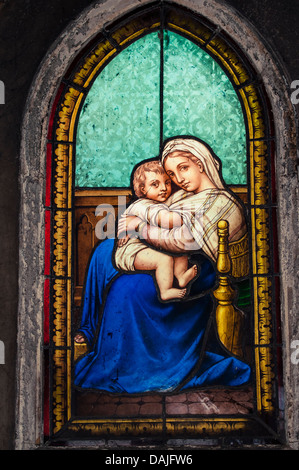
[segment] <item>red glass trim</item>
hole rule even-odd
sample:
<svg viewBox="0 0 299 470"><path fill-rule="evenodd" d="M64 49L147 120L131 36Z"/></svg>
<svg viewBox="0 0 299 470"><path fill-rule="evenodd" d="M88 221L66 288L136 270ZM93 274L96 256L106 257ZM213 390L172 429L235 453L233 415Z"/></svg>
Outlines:
<svg viewBox="0 0 299 470"><path fill-rule="evenodd" d="M50 256L51 250L51 212L48 208L45 212L45 249L44 270L44 275L49 277L50 273L50 264L51 254Z"/></svg>
<svg viewBox="0 0 299 470"><path fill-rule="evenodd" d="M46 183L45 202L45 206L50 208L51 204L51 191L52 187L51 183L52 171L52 144L47 144L46 166Z"/></svg>
<svg viewBox="0 0 299 470"><path fill-rule="evenodd" d="M57 93L53 104L51 113L49 121L48 134L48 140L51 140L55 138L55 136L53 136L53 130L55 115L57 110L57 106L63 91L65 87L66 86L62 83L59 88Z"/></svg>

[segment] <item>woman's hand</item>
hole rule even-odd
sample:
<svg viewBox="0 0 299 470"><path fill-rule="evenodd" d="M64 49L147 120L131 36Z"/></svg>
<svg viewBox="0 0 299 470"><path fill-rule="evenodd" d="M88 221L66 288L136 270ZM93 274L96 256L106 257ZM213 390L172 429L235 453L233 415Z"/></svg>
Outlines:
<svg viewBox="0 0 299 470"><path fill-rule="evenodd" d="M120 247L124 246L128 241L131 238L129 237L131 236L127 235L123 237L118 239L117 246Z"/></svg>
<svg viewBox="0 0 299 470"><path fill-rule="evenodd" d="M142 221L139 217L133 216L122 216L119 221L118 226L118 232L117 234L118 238L122 238L131 233L136 233L138 225Z"/></svg>

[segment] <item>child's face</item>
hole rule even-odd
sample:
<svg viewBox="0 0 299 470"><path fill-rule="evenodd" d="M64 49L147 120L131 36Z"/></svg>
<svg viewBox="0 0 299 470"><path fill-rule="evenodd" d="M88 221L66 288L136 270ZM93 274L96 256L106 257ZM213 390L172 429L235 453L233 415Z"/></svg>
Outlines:
<svg viewBox="0 0 299 470"><path fill-rule="evenodd" d="M165 202L170 195L172 190L170 177L166 173L160 174L151 171L149 172L145 172L145 181L144 186L142 190L145 196L149 199L154 200L160 202Z"/></svg>

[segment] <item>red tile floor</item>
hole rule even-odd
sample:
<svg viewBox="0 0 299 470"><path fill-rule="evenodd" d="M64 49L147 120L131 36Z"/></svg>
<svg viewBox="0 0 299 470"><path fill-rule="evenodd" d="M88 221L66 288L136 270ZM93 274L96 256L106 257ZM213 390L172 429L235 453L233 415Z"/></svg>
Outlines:
<svg viewBox="0 0 299 470"><path fill-rule="evenodd" d="M252 412L253 408L253 392L252 388L240 389L215 389L190 391L167 396L152 394L136 396L115 396L102 393L84 392L76 394L76 416L82 416L107 417L127 417L150 416L156 416L161 415L164 411L168 416L189 415L215 415L248 414Z"/></svg>

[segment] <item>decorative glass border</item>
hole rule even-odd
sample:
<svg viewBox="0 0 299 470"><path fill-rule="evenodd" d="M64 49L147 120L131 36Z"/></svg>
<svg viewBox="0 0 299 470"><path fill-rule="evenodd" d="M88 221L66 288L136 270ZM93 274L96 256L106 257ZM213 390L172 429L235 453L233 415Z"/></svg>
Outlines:
<svg viewBox="0 0 299 470"><path fill-rule="evenodd" d="M51 308L45 307L45 352L50 364L50 376L45 379L49 385L49 397L45 399L46 416L53 417L45 425L45 432L53 440L86 436L107 437L157 436L178 437L261 437L276 440L278 435L277 412L278 408L277 399L275 356L278 349L274 332L278 327L274 322L275 287L278 274L271 258L273 243L269 229L272 222L275 200L272 194L269 167L274 141L266 99L261 84L256 81L250 65L242 58L238 50L224 34L206 20L176 7L165 4L134 13L130 18L100 32L92 49L83 54L63 80L54 103L50 121L47 165L48 171L46 202L46 251L51 253L51 259L45 268L47 297ZM223 68L233 84L242 104L247 129L248 175L249 184L248 205L250 209L251 277L254 302L254 316L253 320L256 397L256 408L254 413L247 416L206 416L189 418L85 419L72 417L72 375L73 352L71 347L72 335L73 223L75 134L80 108L93 81L107 63L124 48L144 34L164 29L169 29L188 38L209 53Z"/></svg>

